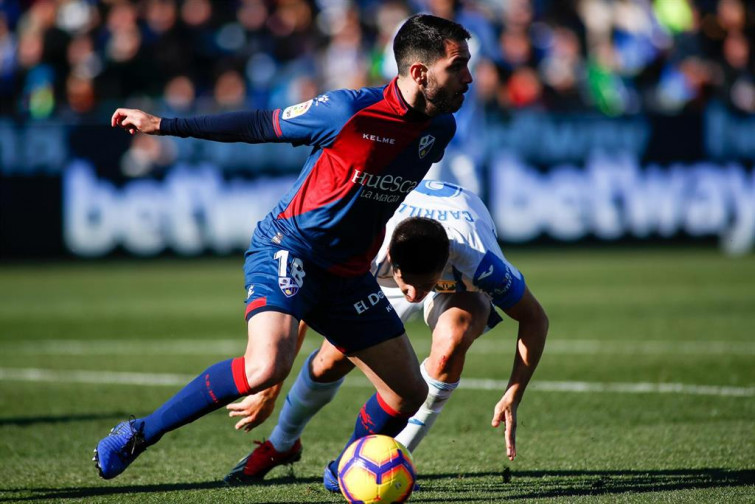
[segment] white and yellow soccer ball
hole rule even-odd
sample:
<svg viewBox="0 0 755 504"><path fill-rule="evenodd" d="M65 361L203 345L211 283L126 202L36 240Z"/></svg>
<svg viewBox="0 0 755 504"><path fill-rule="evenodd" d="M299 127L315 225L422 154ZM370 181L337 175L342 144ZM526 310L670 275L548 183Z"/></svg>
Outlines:
<svg viewBox="0 0 755 504"><path fill-rule="evenodd" d="M385 435L370 435L357 440L346 449L338 467L338 479L341 491L348 502L355 503L373 504L404 503L409 497L415 485L416 471L411 454L407 448L393 438Z"/></svg>

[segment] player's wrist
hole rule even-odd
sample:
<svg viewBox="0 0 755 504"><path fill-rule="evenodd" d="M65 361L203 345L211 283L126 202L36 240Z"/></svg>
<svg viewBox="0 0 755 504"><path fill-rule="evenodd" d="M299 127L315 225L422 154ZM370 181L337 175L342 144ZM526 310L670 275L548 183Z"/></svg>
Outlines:
<svg viewBox="0 0 755 504"><path fill-rule="evenodd" d="M266 398L275 400L279 395L282 388L282 384L276 384L262 391L261 394Z"/></svg>
<svg viewBox="0 0 755 504"><path fill-rule="evenodd" d="M522 397L524 393L524 387L517 383L510 383L507 387L505 392L503 396L504 399L507 399L510 404L517 405L521 402Z"/></svg>

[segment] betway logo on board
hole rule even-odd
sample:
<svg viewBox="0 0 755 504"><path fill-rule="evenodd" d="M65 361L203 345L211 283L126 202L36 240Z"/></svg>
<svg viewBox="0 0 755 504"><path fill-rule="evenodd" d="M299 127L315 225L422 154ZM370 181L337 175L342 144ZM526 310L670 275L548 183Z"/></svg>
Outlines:
<svg viewBox="0 0 755 504"><path fill-rule="evenodd" d="M63 177L63 232L67 248L76 255L91 257L103 256L119 248L136 255L149 256L171 250L183 255L194 255L207 251L226 253L246 250L255 221L261 220L294 183L296 177L288 176L271 178L261 177L251 180L235 179L225 180L218 168L208 165L191 166L179 164L169 170L163 180L136 179L119 186L106 179L100 178L88 161L74 161L65 169Z"/></svg>
<svg viewBox="0 0 755 504"><path fill-rule="evenodd" d="M418 181L407 179L401 176L396 176L388 174L380 175L368 173L355 169L351 179L352 183L370 188L393 193L400 193L405 194L417 187Z"/></svg>
<svg viewBox="0 0 755 504"><path fill-rule="evenodd" d="M630 156L594 154L584 166L565 165L554 167L544 174L504 151L499 151L491 171L490 207L502 240L523 243L544 234L562 241L574 241L590 236L610 241L631 235L638 238L667 238L681 233L691 236L719 236L722 249L733 254L748 252L755 244L755 172L735 163L721 164L703 162L687 165L679 163L666 167L651 165L642 167Z"/></svg>

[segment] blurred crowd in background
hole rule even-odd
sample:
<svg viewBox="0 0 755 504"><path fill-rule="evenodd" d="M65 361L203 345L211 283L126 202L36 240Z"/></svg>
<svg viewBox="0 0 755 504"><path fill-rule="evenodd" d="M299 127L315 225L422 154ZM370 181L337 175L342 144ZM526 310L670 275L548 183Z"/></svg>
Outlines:
<svg viewBox="0 0 755 504"><path fill-rule="evenodd" d="M396 73L390 45L396 29L409 14L427 12L461 22L472 34L474 101L481 109L505 113L510 110L531 109L552 112L596 112L611 116L646 113L679 114L702 109L711 99L719 99L735 111L755 113L755 6L746 0L271 0L0 0L0 115L33 120L53 118L74 121L99 120L110 115L114 106L139 106L160 114L182 115L248 108L274 108L301 102L324 90L384 84Z"/></svg>

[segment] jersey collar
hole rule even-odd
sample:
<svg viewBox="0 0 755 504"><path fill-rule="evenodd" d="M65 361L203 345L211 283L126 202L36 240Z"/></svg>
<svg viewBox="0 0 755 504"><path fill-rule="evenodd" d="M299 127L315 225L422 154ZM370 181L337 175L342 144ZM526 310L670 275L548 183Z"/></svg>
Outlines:
<svg viewBox="0 0 755 504"><path fill-rule="evenodd" d="M425 121L430 118L426 115L418 112L410 107L402 96L397 83L398 77L394 77L392 81L385 87L383 92L384 98L389 104L394 112L399 116L409 121Z"/></svg>

